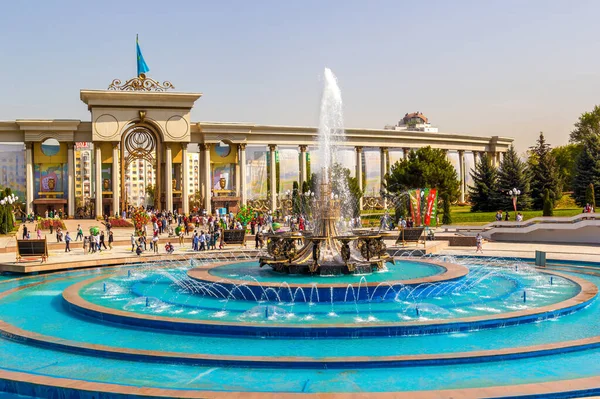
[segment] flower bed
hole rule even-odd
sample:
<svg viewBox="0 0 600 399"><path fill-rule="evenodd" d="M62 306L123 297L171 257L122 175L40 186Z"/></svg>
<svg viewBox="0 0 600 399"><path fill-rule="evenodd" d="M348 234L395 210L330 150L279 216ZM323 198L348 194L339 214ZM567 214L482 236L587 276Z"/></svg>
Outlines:
<svg viewBox="0 0 600 399"><path fill-rule="evenodd" d="M133 224L125 219L119 218L109 218L109 222L111 223L111 227L113 228L118 227L133 227Z"/></svg>
<svg viewBox="0 0 600 399"><path fill-rule="evenodd" d="M51 225L54 229L60 228L63 230L67 229L66 228L64 223L61 219L39 218L37 221L36 231L39 227L39 229L44 230L49 230Z"/></svg>

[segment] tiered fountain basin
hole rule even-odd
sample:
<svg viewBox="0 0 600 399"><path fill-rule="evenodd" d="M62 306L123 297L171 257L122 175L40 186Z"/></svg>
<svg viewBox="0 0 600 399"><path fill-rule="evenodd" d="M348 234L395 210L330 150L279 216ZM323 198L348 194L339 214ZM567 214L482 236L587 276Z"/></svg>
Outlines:
<svg viewBox="0 0 600 399"><path fill-rule="evenodd" d="M438 392L418 392L424 397L454 396L479 397L485 395L499 397L529 394L600 393L600 319L600 301L594 301L600 277L562 272L541 273L516 261L457 260L450 262L469 269L469 273L460 279L400 288L397 297L379 301L372 299L333 303L334 316L329 302L295 302L294 316L273 314L267 319L240 312L257 306L292 307L280 301L209 298L190 288L185 289L186 284L211 284L189 278L190 261L91 270L0 281L0 330L4 339L0 339L0 390L49 397L98 397L98 392L121 397L137 396L215 397L255 393L260 398L317 393L386 395L390 397L413 397L419 390L443 390ZM529 320L484 327L475 323L463 329L448 324L444 328L408 335L366 335L357 340L345 335L314 336L254 334L247 328L294 329L372 327L402 325L420 329L437 324L488 321L532 316ZM224 325L223 334L182 331L172 327L179 323ZM83 315L69 296L73 292L97 313ZM162 325L134 324L124 320L132 317L166 322ZM350 283L356 291L359 283L382 277L378 274L363 276ZM426 278L445 273L443 269L428 269ZM229 334L228 328L244 328L244 335ZM524 290L528 293L526 302L519 296ZM436 298L451 295L451 302ZM392 307L396 306L395 319L391 321ZM420 314L415 316L415 305L420 307ZM412 289L411 300L404 297ZM591 274L599 268L585 270Z"/></svg>

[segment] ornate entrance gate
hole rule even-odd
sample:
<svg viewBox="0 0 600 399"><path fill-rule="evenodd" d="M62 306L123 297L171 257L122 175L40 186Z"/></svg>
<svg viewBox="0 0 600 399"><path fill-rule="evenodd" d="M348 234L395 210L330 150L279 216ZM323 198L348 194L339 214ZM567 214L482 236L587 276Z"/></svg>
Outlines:
<svg viewBox="0 0 600 399"><path fill-rule="evenodd" d="M156 170L153 201L155 208L160 209L161 185L161 161L160 157L161 151L161 144L157 137L159 137L153 127L145 123L136 123L127 128L122 136L121 145L121 210L127 210L129 203L129 198L127 197L125 181L127 171L132 162L143 160L147 162ZM143 174L137 176L144 178L137 181L144 181L144 193L147 187L147 170L144 170Z"/></svg>

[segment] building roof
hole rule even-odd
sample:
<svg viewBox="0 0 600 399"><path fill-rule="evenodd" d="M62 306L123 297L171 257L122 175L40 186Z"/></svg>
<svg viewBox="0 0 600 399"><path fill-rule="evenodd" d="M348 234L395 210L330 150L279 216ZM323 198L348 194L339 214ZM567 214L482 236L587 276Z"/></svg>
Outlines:
<svg viewBox="0 0 600 399"><path fill-rule="evenodd" d="M428 118L423 114L418 111L417 112L411 113L407 113L402 119L404 123L407 123L410 119L415 118L420 118L423 122L424 123L428 123Z"/></svg>

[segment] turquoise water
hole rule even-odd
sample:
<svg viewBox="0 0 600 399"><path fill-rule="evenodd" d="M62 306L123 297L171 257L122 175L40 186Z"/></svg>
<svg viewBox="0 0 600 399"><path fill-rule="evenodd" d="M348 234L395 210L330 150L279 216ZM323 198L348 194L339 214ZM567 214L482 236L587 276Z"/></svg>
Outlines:
<svg viewBox="0 0 600 399"><path fill-rule="evenodd" d="M275 282L280 282L284 280L291 284L310 284L314 283L321 284L358 283L363 275L357 275L353 274L334 276L325 276L298 274L294 275L278 273L268 266L258 267L258 262L242 262L222 266L210 270L208 274L225 279L231 279L248 281ZM367 275L369 282L379 282L414 279L428 277L441 274L447 270L443 267L423 262L411 261L402 259L397 261L395 265L386 264L387 270L373 273Z"/></svg>
<svg viewBox="0 0 600 399"><path fill-rule="evenodd" d="M116 286L128 277L110 277L110 270L94 270L3 281L0 285L0 291L42 280L46 283L15 292L0 300L0 319L23 329L59 339L124 348L169 351L184 354L208 354L238 356L264 356L275 359L284 356L315 357L379 356L446 353L520 347L592 337L600 334L600 301L594 301L588 306L574 313L552 320L488 330L418 336L349 339L341 338L319 339L270 339L246 337L214 337L129 327L76 315L66 309L60 294L70 285L102 273L106 274L108 282ZM57 377L66 377L90 381L187 390L207 390L273 392L373 392L476 387L530 383L596 376L600 374L600 349L534 358L495 362L397 368L297 369L286 368L220 367L120 360L37 347L0 338L1 368ZM526 306L540 305L573 295L577 292L574 285L563 279L555 278L553 286L549 286L547 276L535 274L526 269L503 269L502 275L477 281L486 287L481 291L502 295L510 293L511 287L537 283ZM175 292L180 303L164 309L161 313L173 317L169 312L185 309L187 297L194 306L208 303L201 297L186 294L176 285L157 282L152 284L152 271L139 267L125 290L138 284L139 289L151 289L153 293ZM125 301L118 293L101 294L96 285L97 295L91 295L104 305L113 302L117 308ZM516 292L501 299L483 298L507 306L514 299L514 306L524 306ZM582 276L595 284L600 284L600 277ZM464 291L455 300L466 300L469 291ZM375 307L393 305L389 303L372 303ZM472 265L473 270L486 267ZM361 304L367 312L369 304ZM222 306L225 302L212 299Z"/></svg>
<svg viewBox="0 0 600 399"><path fill-rule="evenodd" d="M149 315L158 315L197 321L201 320L263 324L283 324L294 325L317 324L364 324L451 319L474 316L484 316L535 308L557 303L573 297L580 291L579 286L568 280L555 276L551 286L549 277L526 268L517 271L511 268L500 269L471 263L469 276L460 280L436 284L424 284L417 287L396 286L391 288L385 284L369 288L370 301L355 301L360 283L364 287L376 274L361 277L362 282L355 283L347 289L344 301L326 299L318 303L265 301L248 294L248 300L237 300L225 295L215 297L207 295L203 289L194 289L194 281L186 277L187 268L166 268L159 271L142 271L127 275L113 276L86 286L80 293L84 300L108 308ZM390 289L397 291L396 300L382 301L380 296ZM258 270L257 262L246 262L235 266L244 269L253 267ZM430 264L414 263L410 266L414 268L425 267L428 271ZM284 283L276 289L283 291L289 290ZM319 287L328 283L328 278L314 286ZM527 292L527 303L522 300L523 291ZM217 271L223 268L230 270L229 265L212 269ZM267 315L264 306L270 306ZM320 295L327 295L330 291L326 291Z"/></svg>

